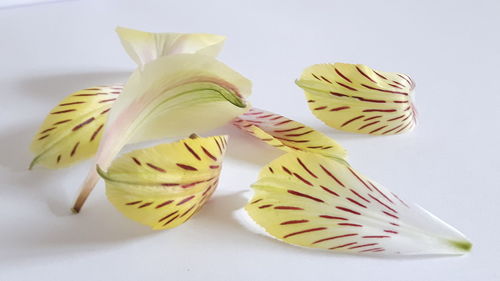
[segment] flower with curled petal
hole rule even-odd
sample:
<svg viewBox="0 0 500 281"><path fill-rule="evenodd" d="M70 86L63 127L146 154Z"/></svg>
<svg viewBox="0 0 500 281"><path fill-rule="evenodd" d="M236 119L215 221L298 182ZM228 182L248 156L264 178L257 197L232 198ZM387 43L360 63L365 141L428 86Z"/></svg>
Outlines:
<svg viewBox="0 0 500 281"><path fill-rule="evenodd" d="M136 71L129 79L124 88L119 100L116 101L111 110L108 122L104 129L104 134L96 156L96 164L103 169L107 169L113 159L126 144L168 137L186 136L193 132L201 133L220 126L230 121L248 110L247 104L245 100L250 93L251 85L250 81L222 63L211 57L198 54L177 54L159 58L145 65L143 71ZM74 205L74 210L78 212L99 179L97 174L93 168L83 183L81 192Z"/></svg>

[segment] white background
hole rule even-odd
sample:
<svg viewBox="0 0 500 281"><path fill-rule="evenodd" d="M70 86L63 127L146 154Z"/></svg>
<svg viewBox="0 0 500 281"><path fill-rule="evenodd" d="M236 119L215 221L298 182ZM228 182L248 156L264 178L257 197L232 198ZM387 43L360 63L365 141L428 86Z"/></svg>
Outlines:
<svg viewBox="0 0 500 281"><path fill-rule="evenodd" d="M117 1L82 0L0 10L0 179L0 281L30 280L335 280L500 280L498 271L500 247L498 218L500 214L499 156L500 54L498 1L225 1ZM125 218L106 201L101 183L94 191L81 214L71 215L69 209L90 162L65 170L51 171L39 168L29 172L27 168L32 156L28 149L32 136L49 110L68 94L81 88L125 80L135 65L124 52L113 30L118 25L151 31L202 32L226 35L228 39L220 58L254 82L252 102L256 106L286 115L329 134L349 150L351 165L405 198L418 203L466 234L474 244L473 252L462 257L395 259L359 257L297 248L248 231L235 220L233 212L245 205L249 185L255 180L259 168L280 154L230 128L219 129L231 134L230 146L218 191L202 211L186 224L168 231L154 232ZM418 127L412 133L399 136L376 137L344 133L326 127L308 111L302 91L293 83L304 67L312 64L335 61L366 64L380 70L408 73L417 83Z"/></svg>

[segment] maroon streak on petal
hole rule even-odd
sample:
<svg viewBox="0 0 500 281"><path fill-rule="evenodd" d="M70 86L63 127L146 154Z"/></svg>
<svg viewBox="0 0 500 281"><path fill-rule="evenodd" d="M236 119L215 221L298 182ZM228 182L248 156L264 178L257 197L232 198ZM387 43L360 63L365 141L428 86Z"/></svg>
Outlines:
<svg viewBox="0 0 500 281"><path fill-rule="evenodd" d="M179 206L186 203L187 202L191 200L196 196L194 195L192 195L183 199L175 205L178 206Z"/></svg>
<svg viewBox="0 0 500 281"><path fill-rule="evenodd" d="M305 223L309 222L309 220L303 219L301 220L292 220L281 222L280 225L287 225L292 224Z"/></svg>
<svg viewBox="0 0 500 281"><path fill-rule="evenodd" d="M134 162L136 164L139 166L142 166L141 162L135 157L131 157L131 158Z"/></svg>
<svg viewBox="0 0 500 281"><path fill-rule="evenodd" d="M396 210L390 207L386 204L382 202L378 199L370 194L369 195L369 196L381 205L395 213L399 213Z"/></svg>
<svg viewBox="0 0 500 281"><path fill-rule="evenodd" d="M338 225L345 226L360 227L361 227L363 226L359 224L347 223L338 223Z"/></svg>
<svg viewBox="0 0 500 281"><path fill-rule="evenodd" d="M366 206L351 198L347 197L346 199L352 203L353 203L363 208L367 208Z"/></svg>
<svg viewBox="0 0 500 281"><path fill-rule="evenodd" d="M297 126L299 127L290 128L290 129L274 130L274 132L278 133L282 133L298 130L306 127L302 126Z"/></svg>
<svg viewBox="0 0 500 281"><path fill-rule="evenodd" d="M323 76L320 76L323 80L331 84L332 84L330 80L329 80Z"/></svg>
<svg viewBox="0 0 500 281"><path fill-rule="evenodd" d="M326 241L342 238L355 236L359 234L354 233L350 233L350 234L339 235L325 238L315 241L311 244L315 244L320 243Z"/></svg>
<svg viewBox="0 0 500 281"><path fill-rule="evenodd" d="M375 124L380 123L380 121L374 121L369 123L368 123L358 128L358 130L361 130L365 128Z"/></svg>
<svg viewBox="0 0 500 281"><path fill-rule="evenodd" d="M362 214L358 212L348 208L337 206L335 208L343 211L358 215L360 215Z"/></svg>
<svg viewBox="0 0 500 281"><path fill-rule="evenodd" d="M178 163L176 163L177 166L185 170L193 171L197 171L198 169L192 166L184 164Z"/></svg>
<svg viewBox="0 0 500 281"><path fill-rule="evenodd" d="M335 192L328 188L324 186L320 185L321 188L325 191L335 196L339 197L339 195Z"/></svg>
<svg viewBox="0 0 500 281"><path fill-rule="evenodd" d="M146 165L155 170L163 173L167 173L165 172L167 171L162 168L150 163L146 163Z"/></svg>
<svg viewBox="0 0 500 281"><path fill-rule="evenodd" d="M71 157L74 156L80 143L81 142L77 142L74 146L70 154Z"/></svg>
<svg viewBox="0 0 500 281"><path fill-rule="evenodd" d="M100 132L104 125L105 124L101 124L94 132L91 137L90 140L91 141L93 141L96 137L99 132Z"/></svg>
<svg viewBox="0 0 500 281"><path fill-rule="evenodd" d="M387 78L379 73L377 71L373 70L374 73L381 78L387 80Z"/></svg>
<svg viewBox="0 0 500 281"><path fill-rule="evenodd" d="M199 155L186 143L185 142L183 143L186 148L196 159L201 161L201 159Z"/></svg>
<svg viewBox="0 0 500 281"><path fill-rule="evenodd" d="M68 119L60 121L54 123L53 125L57 125L65 123L72 121L72 119Z"/></svg>
<svg viewBox="0 0 500 281"><path fill-rule="evenodd" d="M289 237L301 234L312 232L319 231L327 229L326 227L320 227L316 228L313 228L300 231L288 234L284 236L283 235L283 239L285 239Z"/></svg>
<svg viewBox="0 0 500 281"><path fill-rule="evenodd" d="M351 169L348 167L347 167L350 172L365 186L368 190L373 191L372 188L367 185L360 177L361 176L356 175L358 174L356 173Z"/></svg>
<svg viewBox="0 0 500 281"><path fill-rule="evenodd" d="M299 192L298 192L294 190L287 190L288 193L293 195L305 198L310 199L317 202L324 203L324 201L323 200L316 197Z"/></svg>
<svg viewBox="0 0 500 281"><path fill-rule="evenodd" d="M304 210L303 208L292 206L275 206L274 209L283 210Z"/></svg>
<svg viewBox="0 0 500 281"><path fill-rule="evenodd" d="M398 110L394 109L367 109L363 110L363 112L395 112Z"/></svg>
<svg viewBox="0 0 500 281"><path fill-rule="evenodd" d="M177 210L165 216L158 221L159 222L161 222L178 213L179 211Z"/></svg>
<svg viewBox="0 0 500 281"><path fill-rule="evenodd" d="M341 77L345 80L349 82L350 83L352 83L352 81L344 75L336 68L335 67L335 72Z"/></svg>
<svg viewBox="0 0 500 281"><path fill-rule="evenodd" d="M140 203L143 201L135 201L131 202L125 203L125 205L135 205Z"/></svg>
<svg viewBox="0 0 500 281"><path fill-rule="evenodd" d="M340 126L343 127L347 125L352 122L362 118L366 116L362 115L360 116L358 116L351 119L345 122Z"/></svg>
<svg viewBox="0 0 500 281"><path fill-rule="evenodd" d="M337 183L343 187L345 187L345 185L333 175L334 174L322 165L320 164L321 169L330 177Z"/></svg>
<svg viewBox="0 0 500 281"><path fill-rule="evenodd" d="M332 250L345 247L350 246L358 243L356 242L352 242L350 243L344 244L339 246L328 248L331 250Z"/></svg>
<svg viewBox="0 0 500 281"><path fill-rule="evenodd" d="M57 105L60 106L66 106L71 105L82 104L86 102L82 101L76 101L74 102L64 103Z"/></svg>
<svg viewBox="0 0 500 281"><path fill-rule="evenodd" d="M260 209L268 208L274 205L272 204L267 204L259 206L259 210Z"/></svg>
<svg viewBox="0 0 500 281"><path fill-rule="evenodd" d="M154 203L152 202L148 202L146 203L145 203L139 206L138 208L143 208L151 205L152 204Z"/></svg>
<svg viewBox="0 0 500 281"><path fill-rule="evenodd" d="M310 169L303 163L301 159L297 157L297 160L301 167L313 177L315 178L319 178L313 173L312 173Z"/></svg>
<svg viewBox="0 0 500 281"><path fill-rule="evenodd" d="M298 174L296 173L292 173L296 178L300 180L306 184L310 186L313 186L313 184L310 184L312 183L308 181Z"/></svg>
<svg viewBox="0 0 500 281"><path fill-rule="evenodd" d="M53 112L49 113L51 114L61 114L65 113L72 112L76 111L76 109L67 109L69 110L65 110Z"/></svg>
<svg viewBox="0 0 500 281"><path fill-rule="evenodd" d="M409 94L405 92L404 92L388 90L384 89L381 89L373 87L372 87L364 84L360 84L364 87L372 90L383 92L397 94L399 94L407 96Z"/></svg>
<svg viewBox="0 0 500 281"><path fill-rule="evenodd" d="M348 219L341 217L335 216L323 215L319 215L319 217L329 219L342 220L347 221Z"/></svg>
<svg viewBox="0 0 500 281"><path fill-rule="evenodd" d="M172 200L168 200L156 206L155 208L158 209L170 204L174 201Z"/></svg>
<svg viewBox="0 0 500 281"><path fill-rule="evenodd" d="M339 82L336 82L337 84L343 87L353 91L359 91L356 89L351 87Z"/></svg>
<svg viewBox="0 0 500 281"><path fill-rule="evenodd" d="M214 161L217 161L217 158L205 148L206 147L201 146L202 150L208 157Z"/></svg>
<svg viewBox="0 0 500 281"><path fill-rule="evenodd" d="M342 107L333 108L328 111L339 111L351 108L348 106L340 106Z"/></svg>
<svg viewBox="0 0 500 281"><path fill-rule="evenodd" d="M364 119L363 121L367 121L382 117L381 115L376 115L378 116L369 117Z"/></svg>
<svg viewBox="0 0 500 281"><path fill-rule="evenodd" d="M371 246L378 245L378 243L368 243L370 244L366 244L355 246L348 248L349 249L354 249L358 248Z"/></svg>
<svg viewBox="0 0 500 281"><path fill-rule="evenodd" d="M95 120L95 119L96 118L92 117L79 124L74 127L73 127L72 131L75 131L88 124Z"/></svg>
<svg viewBox="0 0 500 281"><path fill-rule="evenodd" d="M357 66L356 67L356 68L361 75L362 75L369 80L374 83L376 83L376 81L375 81L365 73Z"/></svg>

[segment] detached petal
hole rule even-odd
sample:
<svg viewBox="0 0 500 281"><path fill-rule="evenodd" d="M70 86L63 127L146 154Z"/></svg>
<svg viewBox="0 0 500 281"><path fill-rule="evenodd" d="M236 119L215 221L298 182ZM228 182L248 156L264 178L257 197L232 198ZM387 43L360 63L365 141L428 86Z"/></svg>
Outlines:
<svg viewBox="0 0 500 281"><path fill-rule="evenodd" d="M99 86L81 90L71 94L60 102L49 114L34 137L32 142L31 149L36 155L29 168L31 168L38 164L50 168L62 168L93 156L97 150L105 123L111 107L120 94L122 89L122 85L115 85L111 86Z"/></svg>
<svg viewBox="0 0 500 281"><path fill-rule="evenodd" d="M416 118L416 112L412 99L413 92L415 85L412 79L404 74L378 71L364 65L357 64L334 63L336 64L320 64L311 66L304 71L300 79L296 81L297 85L304 89L309 108L315 116L331 127L342 130L352 132L379 135L386 135L397 134L409 131L415 126Z"/></svg>
<svg viewBox="0 0 500 281"><path fill-rule="evenodd" d="M163 56L182 53L197 53L215 57L222 49L225 37L219 35L195 33L193 34L171 33L153 33L140 31L121 27L117 27L116 30L126 51L129 55L141 68L145 64Z"/></svg>
<svg viewBox="0 0 500 281"><path fill-rule="evenodd" d="M349 253L372 254L445 254L460 255L470 250L471 245L461 233L418 206L404 201L382 186L365 177L348 165L311 153L296 152L289 153L273 161L262 170L258 181L252 186L255 192L254 196L246 207L248 214L271 235L287 243L308 247L326 249Z"/></svg>
<svg viewBox="0 0 500 281"><path fill-rule="evenodd" d="M260 139L270 145L288 152L297 150L313 152L328 157L345 159L346 154L345 149L331 138L316 130L301 123L292 120L278 114L255 108L252 108L246 113L233 120L233 125Z"/></svg>
<svg viewBox="0 0 500 281"><path fill-rule="evenodd" d="M185 222L198 211L211 196L217 185L227 141L227 136L217 136L213 137L188 139L173 143L163 144L154 147L138 150L124 155L114 161L106 173L100 169L99 174L106 180L106 194L111 203L128 218L156 229L165 229L175 227Z"/></svg>

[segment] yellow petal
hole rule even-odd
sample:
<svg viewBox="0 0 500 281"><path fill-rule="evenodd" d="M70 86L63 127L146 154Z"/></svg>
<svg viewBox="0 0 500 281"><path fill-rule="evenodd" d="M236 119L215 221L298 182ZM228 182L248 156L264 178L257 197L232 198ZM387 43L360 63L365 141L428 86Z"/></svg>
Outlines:
<svg viewBox="0 0 500 281"><path fill-rule="evenodd" d="M122 88L121 84L111 86L102 86L94 87L78 91L71 94L60 102L49 114L46 118L35 136L31 145L31 149L36 155L30 166L41 165L50 168L62 168L93 156L96 152L109 111L111 107L120 94Z"/></svg>
<svg viewBox="0 0 500 281"><path fill-rule="evenodd" d="M328 157L344 159L346 155L345 149L331 138L316 130L301 123L292 120L278 114L255 108L252 108L246 113L233 120L233 125L245 131L270 145L278 148L287 152L297 150L315 153Z"/></svg>
<svg viewBox="0 0 500 281"><path fill-rule="evenodd" d="M175 227L185 222L198 211L211 196L217 185L227 141L227 136L217 136L204 138L186 139L177 142L158 145L150 148L142 149L128 153L113 161L107 172L99 171L100 175L106 180L106 194L111 203L128 218L156 229L165 229Z"/></svg>
<svg viewBox="0 0 500 281"><path fill-rule="evenodd" d="M262 169L258 180L252 187L256 193L246 207L248 214L272 236L287 243L308 247L333 250L346 253L379 254L462 254L470 250L471 245L461 233L415 204L405 201L382 186L369 179L346 164L316 154L297 151L283 155Z"/></svg>
<svg viewBox="0 0 500 281"><path fill-rule="evenodd" d="M141 68L145 64L163 56L182 53L197 53L215 57L222 49L225 37L219 35L195 33L191 34L173 33L154 33L146 32L120 27L115 29L121 40L122 44L129 55Z"/></svg>
<svg viewBox="0 0 500 281"><path fill-rule="evenodd" d="M311 66L304 71L300 79L296 82L305 92L309 107L315 116L331 127L345 131L377 135L386 135L397 134L409 131L415 126L416 118L416 111L412 100L413 90L415 85L412 79L404 74L379 71L364 65L357 64L334 63L336 64L320 64Z"/></svg>

